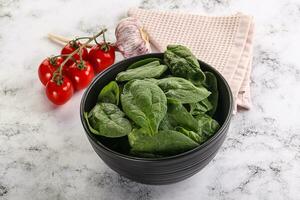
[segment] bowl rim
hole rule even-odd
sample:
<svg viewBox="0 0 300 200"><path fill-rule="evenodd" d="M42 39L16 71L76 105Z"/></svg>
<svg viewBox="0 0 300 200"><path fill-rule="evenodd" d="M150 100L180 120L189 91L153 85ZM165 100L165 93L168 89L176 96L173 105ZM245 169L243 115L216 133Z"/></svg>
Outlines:
<svg viewBox="0 0 300 200"><path fill-rule="evenodd" d="M226 126L230 121L233 111L233 95L228 83L223 76L223 75L210 65L198 59L199 62L204 64L208 66L212 71L220 77L229 93L229 111L226 117L224 122L217 132L208 140L202 144L195 148L182 153L170 156L155 158L145 158L132 156L120 153L113 150L107 147L97 140L93 135L89 129L86 121L84 117L84 108L85 102L89 93L94 85L97 81L115 68L132 59L138 59L150 56L160 56L164 53L148 53L150 54L145 54L124 59L114 64L108 68L97 75L85 91L81 98L80 107L80 116L82 125L88 138L94 142L97 146L108 153L118 157L124 159L131 161L148 162L155 162L168 161L176 159L193 154L209 145L218 137L223 133L227 126Z"/></svg>

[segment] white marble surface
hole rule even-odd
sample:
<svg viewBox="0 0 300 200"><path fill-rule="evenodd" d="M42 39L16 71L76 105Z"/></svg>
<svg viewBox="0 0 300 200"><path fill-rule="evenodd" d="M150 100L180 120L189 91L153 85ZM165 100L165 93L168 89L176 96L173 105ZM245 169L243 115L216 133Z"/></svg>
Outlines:
<svg viewBox="0 0 300 200"><path fill-rule="evenodd" d="M173 200L186 199L300 199L300 93L300 64L299 60L300 32L300 1L245 0L135 0L131 1L115 0L104 1L90 0L43 0L0 0L0 151L0 200L27 199L103 199L107 200L128 199L150 200L155 199ZM249 112L240 113L233 118L232 125L226 141L214 160L202 171L188 180L168 186L149 186L136 183L121 177L106 166L93 151L84 134L79 117L79 105L82 93L77 93L71 101L62 107L51 107L44 94L44 90L37 77L37 67L44 57L58 52L60 47L48 41L45 36L49 31L68 36L91 34L104 24L109 28L110 38L114 40L114 28L118 20L126 15L126 11L132 6L159 9L175 9L197 13L216 15L227 14L239 11L254 15L256 23L256 30L252 81L253 107Z"/></svg>

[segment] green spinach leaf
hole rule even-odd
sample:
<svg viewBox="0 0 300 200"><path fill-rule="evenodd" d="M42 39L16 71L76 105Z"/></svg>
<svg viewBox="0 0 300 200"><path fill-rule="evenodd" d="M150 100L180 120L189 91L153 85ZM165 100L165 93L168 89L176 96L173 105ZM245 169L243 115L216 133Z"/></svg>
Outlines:
<svg viewBox="0 0 300 200"><path fill-rule="evenodd" d="M199 63L197 59L187 47L180 45L168 45L166 50L164 54L164 61L169 68L173 75L176 76L188 79L196 85L198 86L202 84L203 81L205 81L205 75L200 68L200 67Z"/></svg>
<svg viewBox="0 0 300 200"><path fill-rule="evenodd" d="M89 117L87 116L89 116L88 112L84 112L84 117L87 123L89 129L93 134L100 135L99 131L93 128L90 123L89 121Z"/></svg>
<svg viewBox="0 0 300 200"><path fill-rule="evenodd" d="M119 88L118 84L114 81L112 81L103 88L98 96L98 102L111 103L117 105L118 105L119 101L119 97L120 91L119 93Z"/></svg>
<svg viewBox="0 0 300 200"><path fill-rule="evenodd" d="M132 130L131 125L128 119L125 118L125 114L115 105L110 103L99 103L87 114L86 112L85 116L89 126L90 130L95 134L107 137L121 137L126 135Z"/></svg>
<svg viewBox="0 0 300 200"><path fill-rule="evenodd" d="M130 65L127 69L132 69L140 67L145 65L154 61L158 61L158 63L159 61L158 66L161 61L159 58L147 58L142 60L141 60L134 63Z"/></svg>
<svg viewBox="0 0 300 200"><path fill-rule="evenodd" d="M183 152L194 148L199 145L195 141L183 134L179 132L170 130L165 130L160 131L156 134L151 136L147 133L147 130L140 128L142 129L135 129L128 135L130 146L131 144L132 151L137 152L166 155L171 155Z"/></svg>
<svg viewBox="0 0 300 200"><path fill-rule="evenodd" d="M159 65L159 61L154 61L150 63L147 63L149 64L137 68L131 69L121 72L117 75L116 80L120 82L124 81L128 81L136 79L155 78L157 78L161 76L167 69L168 67L165 65Z"/></svg>
<svg viewBox="0 0 300 200"><path fill-rule="evenodd" d="M161 89L156 85L148 81L140 80L135 80L129 82L125 84L123 91L121 95L121 102L123 110L126 114L132 121L139 126L148 130L150 135L156 134L159 125L161 121L165 115L167 111L167 100L165 95Z"/></svg>
<svg viewBox="0 0 300 200"><path fill-rule="evenodd" d="M175 121L171 122L171 120L168 115L167 113L162 120L159 126L159 130L175 130L175 128L177 125L177 123Z"/></svg>
<svg viewBox="0 0 300 200"><path fill-rule="evenodd" d="M196 115L195 117L198 121L199 128L198 131L199 134L204 134L208 136L211 136L217 132L220 127L219 123L208 115L207 115L203 113Z"/></svg>
<svg viewBox="0 0 300 200"><path fill-rule="evenodd" d="M192 130L197 131L199 127L198 126L198 122L186 109L182 104L175 102L170 102L169 100L168 104L168 108L167 113L163 119L159 127L160 130L175 130L175 128L179 126L182 127Z"/></svg>
<svg viewBox="0 0 300 200"><path fill-rule="evenodd" d="M206 83L207 88L211 93L211 94L208 98L208 99L212 106L212 108L207 114L211 116L214 116L215 113L218 105L219 93L218 91L217 80L214 74L210 72L205 72L206 78L205 85Z"/></svg>
<svg viewBox="0 0 300 200"><path fill-rule="evenodd" d="M201 101L196 103L191 103L190 106L190 113L193 115L197 115L201 113L205 113L213 108L213 106L208 99L209 98L206 98Z"/></svg>
<svg viewBox="0 0 300 200"><path fill-rule="evenodd" d="M193 140L199 144L200 144L204 143L207 139L207 136L203 134L199 134L193 131L188 130L182 127L176 127L176 131L183 133L185 135Z"/></svg>
<svg viewBox="0 0 300 200"><path fill-rule="evenodd" d="M194 86L191 82L183 78L177 77L170 77L166 78L160 79L157 82L158 86L163 90L168 99L175 100L181 103L195 103L200 101L206 98L210 95L210 93L207 89L202 86L198 87Z"/></svg>

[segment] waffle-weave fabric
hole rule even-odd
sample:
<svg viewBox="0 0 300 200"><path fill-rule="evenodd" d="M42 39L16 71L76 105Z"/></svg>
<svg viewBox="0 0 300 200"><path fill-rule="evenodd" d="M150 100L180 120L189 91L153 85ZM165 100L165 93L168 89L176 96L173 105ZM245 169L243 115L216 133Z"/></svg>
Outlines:
<svg viewBox="0 0 300 200"><path fill-rule="evenodd" d="M143 25L144 30L148 33L150 39L150 43L156 47L159 51L163 52L166 48L168 44L181 44L187 46L195 54L197 58L209 64L220 72L228 82L233 93L236 111L238 107L249 109L251 104L250 91L250 81L252 58L253 34L254 25L252 17L241 13L228 16L206 16L168 11L147 10L134 8L129 10L128 15L138 19Z"/></svg>

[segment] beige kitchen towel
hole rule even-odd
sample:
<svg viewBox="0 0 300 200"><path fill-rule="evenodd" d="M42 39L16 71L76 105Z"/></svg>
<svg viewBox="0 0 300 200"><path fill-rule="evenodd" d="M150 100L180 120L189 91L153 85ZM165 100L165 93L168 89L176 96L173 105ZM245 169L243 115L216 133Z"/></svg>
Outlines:
<svg viewBox="0 0 300 200"><path fill-rule="evenodd" d="M230 85L234 97L235 107L235 111L239 108L249 109L251 104L250 91L250 81L252 58L253 34L254 25L252 17L241 13L228 16L206 16L168 11L147 10L134 8L129 10L128 15L141 21L143 25L143 29L148 33L151 44L155 46L159 51L163 52L166 48L168 44L181 44L186 46L191 49L194 54L200 59L214 67L223 75Z"/></svg>

